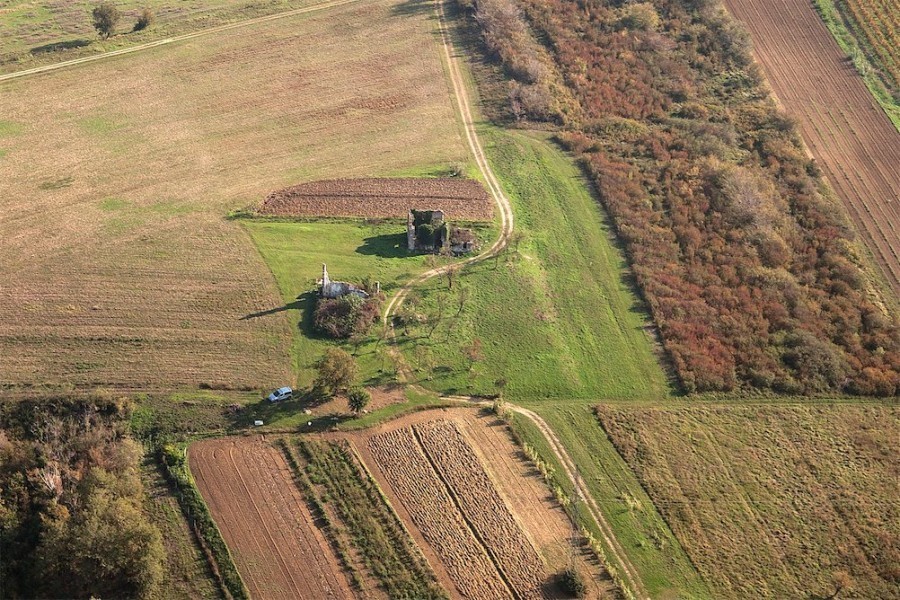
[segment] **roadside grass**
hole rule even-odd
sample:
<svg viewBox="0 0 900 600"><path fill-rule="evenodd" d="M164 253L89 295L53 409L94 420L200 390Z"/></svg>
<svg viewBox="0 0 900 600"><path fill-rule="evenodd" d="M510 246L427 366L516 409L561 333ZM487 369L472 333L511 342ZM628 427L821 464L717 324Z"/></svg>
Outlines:
<svg viewBox="0 0 900 600"><path fill-rule="evenodd" d="M569 454L585 484L615 534L617 540L637 570L649 594L655 598L710 598L714 597L638 480L611 443L594 415L592 406L583 402L542 401L525 404L540 415L554 431ZM552 468L551 487L557 487L570 502L566 509L577 525L590 531L598 541L602 538L587 509L577 498L574 488L541 432L525 416L509 412L511 426L522 444L531 448L539 459ZM607 558L613 555L605 548Z"/></svg>
<svg viewBox="0 0 900 600"><path fill-rule="evenodd" d="M144 460L141 470L141 477L144 482L146 493L145 508L149 519L160 531L165 549L166 565L163 575L163 580L155 597L160 600L176 598L189 599L217 599L223 596L209 563L201 550L177 501L174 488L165 478L161 465L152 457L148 456Z"/></svg>
<svg viewBox="0 0 900 600"><path fill-rule="evenodd" d="M896 443L900 436L900 414L896 405L871 403L824 403L796 405L785 403L758 405L630 406L622 402L598 407L599 418L612 439L607 452L594 445L594 462L608 469L610 464L632 469L717 597L834 598L834 576L844 572L851 580L852 598L885 598L897 596L896 570L900 541L896 522L900 513L900 480L897 476ZM566 444L573 453L589 438L577 425L586 419L569 419L564 412L539 408L560 434L567 432ZM623 464L612 443L628 464Z"/></svg>
<svg viewBox="0 0 900 600"><path fill-rule="evenodd" d="M432 22L427 11L405 11L398 0L376 0L276 20L41 75L0 83L0 143L4 176L0 180L0 278L17 282L0 293L0 385L25 388L41 382L78 387L261 389L290 381L292 325L285 315L243 320L244 316L282 306L281 294L241 225L222 216L261 201L271 191L309 180L423 170L466 163L466 153L454 118ZM264 10L273 3L256 3L246 10ZM249 7L223 0L214 6ZM80 2L63 3L81 10L89 3Z"/></svg>
<svg viewBox="0 0 900 600"><path fill-rule="evenodd" d="M268 0L264 2L249 3L242 0L209 0L174 3L163 0L120 0L115 3L122 16L114 36L105 40L100 39L92 25L91 11L98 2L94 0L51 0L40 3L20 2L4 7L0 23L0 73L11 72L107 51L116 50L173 36L315 4L314 0ZM156 20L150 28L137 32L132 31L133 26L143 8L151 9Z"/></svg>
<svg viewBox="0 0 900 600"><path fill-rule="evenodd" d="M813 4L827 27L844 53L848 56L865 83L870 92L888 116L896 128L900 131L900 105L883 81L879 72L880 64L877 54L871 47L863 35L855 35L837 4L840 0L813 0ZM876 23L864 23L862 27L876 28ZM890 77L885 70L884 77ZM894 17L899 15L895 12Z"/></svg>
<svg viewBox="0 0 900 600"><path fill-rule="evenodd" d="M308 439L295 438L292 445L285 443L284 449L294 469L302 471L309 483L309 489L303 492L312 495L324 512L333 515L330 525L332 534L342 540L341 546L354 545L364 570L377 582L389 598L446 599L446 594L440 587L432 570L375 483L353 457L348 444Z"/></svg>
<svg viewBox="0 0 900 600"><path fill-rule="evenodd" d="M426 322L397 328L399 345L421 385L445 394L502 394L511 399L532 398L662 397L671 393L645 328L649 319L628 282L627 265L612 236L608 222L572 160L540 134L514 132L485 126L480 131L489 159L512 202L521 241L513 241L502 256L464 269L451 285L446 277L436 278L417 288L408 302ZM466 355L474 340L481 342L481 358L476 360Z"/></svg>

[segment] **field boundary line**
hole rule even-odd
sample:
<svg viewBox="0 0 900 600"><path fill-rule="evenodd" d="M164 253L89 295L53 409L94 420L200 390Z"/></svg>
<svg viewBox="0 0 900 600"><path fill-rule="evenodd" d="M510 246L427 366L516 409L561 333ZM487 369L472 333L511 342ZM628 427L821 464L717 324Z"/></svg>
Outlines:
<svg viewBox="0 0 900 600"><path fill-rule="evenodd" d="M0 82L35 75L105 59L129 54L183 41L267 22L280 19L360 2L363 0L334 0L314 5L231 23L130 47L94 55L0 75Z"/></svg>
<svg viewBox="0 0 900 600"><path fill-rule="evenodd" d="M576 492L597 524L603 538L637 595L641 598L650 598L637 574L637 569L630 561L616 538L612 528L606 520L599 507L587 488L575 464L559 439L544 419L534 412L530 410L506 401L506 405L511 410L528 418L539 430L549 444L551 449L562 466L567 476L572 482Z"/></svg>

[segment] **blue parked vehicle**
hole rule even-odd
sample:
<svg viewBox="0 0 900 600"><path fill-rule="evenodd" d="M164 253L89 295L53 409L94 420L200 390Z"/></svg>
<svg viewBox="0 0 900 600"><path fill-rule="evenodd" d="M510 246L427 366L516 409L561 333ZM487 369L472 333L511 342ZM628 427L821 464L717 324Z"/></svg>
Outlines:
<svg viewBox="0 0 900 600"><path fill-rule="evenodd" d="M272 392L267 398L269 402L276 402L291 399L293 394L292 388L288 387L282 387Z"/></svg>

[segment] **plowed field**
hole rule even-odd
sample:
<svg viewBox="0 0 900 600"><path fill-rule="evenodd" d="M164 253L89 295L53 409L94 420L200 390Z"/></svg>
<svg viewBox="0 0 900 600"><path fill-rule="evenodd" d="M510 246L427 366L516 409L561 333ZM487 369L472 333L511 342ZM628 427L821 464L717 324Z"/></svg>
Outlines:
<svg viewBox="0 0 900 600"><path fill-rule="evenodd" d="M190 447L189 464L198 486L235 560L236 565L253 598L317 599L353 597L336 556L316 524L306 502L294 484L291 472L281 452L261 438L236 438L200 442Z"/></svg>
<svg viewBox="0 0 900 600"><path fill-rule="evenodd" d="M750 30L756 59L761 63L776 95L785 108L798 119L803 138L857 225L864 241L881 267L889 284L896 294L900 294L900 170L900 134L877 104L816 13L808 0L725 0L725 5Z"/></svg>
<svg viewBox="0 0 900 600"><path fill-rule="evenodd" d="M272 193L267 197L260 210L261 214L283 216L331 216L376 218L405 217L411 208L443 210L450 219L479 221L492 219L493 204L484 187L478 181L452 178L423 179L419 178L362 178L327 180L297 185Z"/></svg>

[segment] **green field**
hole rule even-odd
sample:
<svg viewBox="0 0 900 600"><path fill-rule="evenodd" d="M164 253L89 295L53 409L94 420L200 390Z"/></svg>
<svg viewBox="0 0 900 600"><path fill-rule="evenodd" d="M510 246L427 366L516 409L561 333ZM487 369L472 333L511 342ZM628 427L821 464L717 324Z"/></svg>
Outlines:
<svg viewBox="0 0 900 600"><path fill-rule="evenodd" d="M663 397L670 392L645 328L647 317L627 282L626 264L595 199L570 158L541 136L486 127L481 130L487 154L515 208L516 230L522 232L523 240L512 243L505 255L465 269L451 290L446 278L434 279L419 288L417 312L430 317L426 323L409 328L408 336L398 329L400 346L422 385L444 393L497 393L506 379L504 394L511 399L544 398ZM472 363L462 350L476 339L482 344L483 360ZM468 291L460 311L460 288Z"/></svg>

